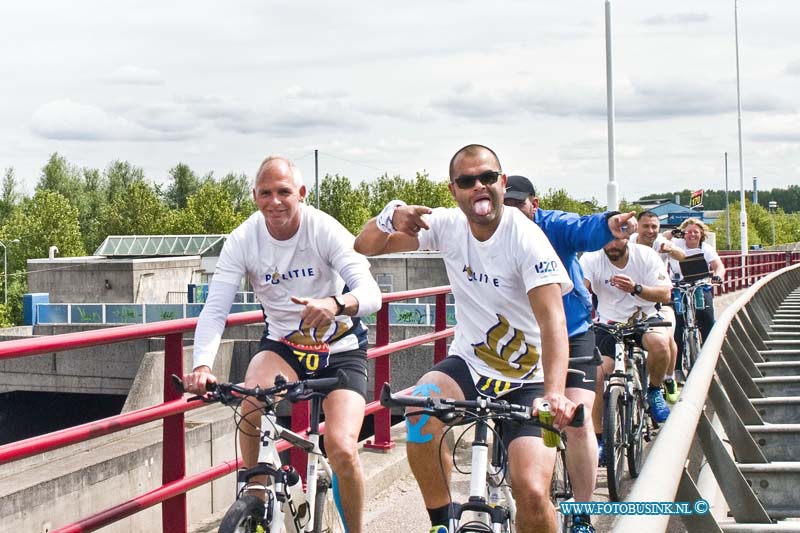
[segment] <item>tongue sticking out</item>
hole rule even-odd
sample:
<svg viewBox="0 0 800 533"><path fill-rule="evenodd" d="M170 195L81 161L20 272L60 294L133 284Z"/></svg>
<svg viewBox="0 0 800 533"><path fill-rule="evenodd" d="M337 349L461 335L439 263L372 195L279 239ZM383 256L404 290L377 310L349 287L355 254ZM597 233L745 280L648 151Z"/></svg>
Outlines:
<svg viewBox="0 0 800 533"><path fill-rule="evenodd" d="M482 199L474 203L473 206L474 213L480 216L484 216L490 213L491 208L491 204L490 200L486 199Z"/></svg>

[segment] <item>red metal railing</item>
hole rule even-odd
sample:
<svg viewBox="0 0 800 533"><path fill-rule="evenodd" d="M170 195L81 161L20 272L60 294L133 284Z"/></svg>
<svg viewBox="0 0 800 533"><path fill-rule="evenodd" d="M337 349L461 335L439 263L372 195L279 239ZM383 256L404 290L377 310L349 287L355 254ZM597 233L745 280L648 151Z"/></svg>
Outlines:
<svg viewBox="0 0 800 533"><path fill-rule="evenodd" d="M162 503L162 531L183 532L187 531L186 492L235 471L242 462L230 461L186 478L185 464L184 412L203 406L198 402L188 403L171 385L171 374L183 375L183 333L194 330L197 320L193 318L28 339L0 342L0 360L23 357L158 336L165 336L164 403L60 431L0 446L0 465L163 418L162 486L137 497L55 531L60 532L83 532L94 531L157 504ZM387 450L393 446L390 435L390 413L378 403L378 395L382 384L391 380L389 356L398 351L430 342L434 342L434 357L437 362L445 356L446 338L454 333L446 327L446 296L451 290L446 286L384 295L376 326L376 346L368 351L368 357L375 360L375 400L366 406L365 415L374 414L375 438L370 447ZM436 296L435 332L392 343L389 342L388 303L426 296ZM293 411L291 428L301 433L308 429L308 412L306 404L298 404ZM227 320L228 326L262 322L263 318L261 311L233 314ZM304 454L292 455L292 461L301 472L305 472ZM281 451L290 448L286 442L277 447Z"/></svg>
<svg viewBox="0 0 800 533"><path fill-rule="evenodd" d="M752 252L745 256L736 252L723 251L719 253L726 270L726 275L724 284L717 288L717 294L744 289L750 286L756 281L765 275L790 265L800 262L800 253L792 251L772 251Z"/></svg>

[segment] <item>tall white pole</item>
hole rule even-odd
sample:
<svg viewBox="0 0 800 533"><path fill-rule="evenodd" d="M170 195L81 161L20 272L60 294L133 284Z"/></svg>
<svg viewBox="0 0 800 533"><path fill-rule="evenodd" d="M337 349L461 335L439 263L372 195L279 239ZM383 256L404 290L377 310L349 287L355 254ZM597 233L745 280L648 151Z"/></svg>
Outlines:
<svg viewBox="0 0 800 533"><path fill-rule="evenodd" d="M612 51L611 32L611 4L610 0L605 0L605 33L606 55L607 99L608 144L608 155L609 177L607 187L607 209L611 211L617 211L619 206L618 197L618 187L615 175L615 152L614 119L615 115L613 87Z"/></svg>
<svg viewBox="0 0 800 533"><path fill-rule="evenodd" d="M743 172L742 139L742 128L741 109L740 86L739 49L738 38L738 1L734 0L735 28L736 62L737 111L738 115L738 137L739 159L740 187L740 226L741 248L741 255L746 256L748 252L747 217L745 202L745 194Z"/></svg>

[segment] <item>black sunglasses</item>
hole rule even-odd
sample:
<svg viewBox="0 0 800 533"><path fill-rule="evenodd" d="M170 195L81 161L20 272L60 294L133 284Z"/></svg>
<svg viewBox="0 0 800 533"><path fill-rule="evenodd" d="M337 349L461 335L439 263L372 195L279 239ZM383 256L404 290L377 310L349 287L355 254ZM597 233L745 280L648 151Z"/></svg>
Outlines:
<svg viewBox="0 0 800 533"><path fill-rule="evenodd" d="M472 189L478 179L483 185L488 186L496 183L499 177L503 174L498 171L487 171L477 175L462 175L457 177L452 181L461 189Z"/></svg>

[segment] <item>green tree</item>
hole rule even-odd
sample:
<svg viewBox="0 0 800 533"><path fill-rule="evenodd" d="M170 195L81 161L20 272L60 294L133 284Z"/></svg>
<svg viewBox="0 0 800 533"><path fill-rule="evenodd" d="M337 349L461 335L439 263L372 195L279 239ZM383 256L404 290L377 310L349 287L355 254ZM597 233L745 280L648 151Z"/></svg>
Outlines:
<svg viewBox="0 0 800 533"><path fill-rule="evenodd" d="M103 221L106 235L156 235L168 233L172 230L167 226L169 209L153 188L144 181L135 181L129 188L102 209L100 217Z"/></svg>
<svg viewBox="0 0 800 533"><path fill-rule="evenodd" d="M36 186L36 190L47 190L57 192L67 199L72 205L79 208L83 201L83 193L84 189L81 171L77 168L69 164L66 158L55 152L50 157L47 163L43 168L38 182Z"/></svg>
<svg viewBox="0 0 800 533"><path fill-rule="evenodd" d="M448 181L433 182L427 173L421 173L417 172L415 180L411 182L404 192L409 195L403 200L410 205L424 205L432 208L441 207L455 207L456 203L448 187Z"/></svg>
<svg viewBox="0 0 800 533"><path fill-rule="evenodd" d="M362 189L353 189L347 177L337 175L332 176L327 174L320 184L320 209L332 216L348 229L352 234L358 234L366 221L371 217L367 207L367 200ZM310 205L315 205L315 199L312 193L306 202Z"/></svg>
<svg viewBox="0 0 800 533"><path fill-rule="evenodd" d="M747 199L745 205L748 221L748 229L747 233L749 245L760 244L763 242L759 234L758 226L763 227L764 209L759 206L755 206ZM731 230L729 241L732 249L739 249L741 234L738 219L738 214L740 210L740 202L735 202L730 205L731 221ZM726 241L727 227L726 219L722 215L708 228L716 234L716 249L724 249ZM771 243L771 226L770 224L769 242Z"/></svg>
<svg viewBox="0 0 800 533"><path fill-rule="evenodd" d="M186 208L179 211L173 211L170 226L174 233L185 234L218 234L229 233L244 220L243 216L238 215L234 209L228 190L220 184L210 181L206 181L197 192L188 199Z"/></svg>
<svg viewBox="0 0 800 533"><path fill-rule="evenodd" d="M180 163L175 167L169 170L170 182L164 194L164 198L170 208L182 208L186 207L189 197L199 190L201 183L196 174L192 171L188 165Z"/></svg>
<svg viewBox="0 0 800 533"><path fill-rule="evenodd" d="M104 222L101 217L102 210L108 203L108 178L96 169L83 169L83 200L80 207L79 222L85 249L91 252L95 250L106 236Z"/></svg>
<svg viewBox="0 0 800 533"><path fill-rule="evenodd" d="M550 209L576 213L583 215L591 214L599 210L599 207L595 201L588 203L583 202L570 197L566 190L562 188L560 189L548 189L547 193L543 195L539 194L540 207L544 209Z"/></svg>
<svg viewBox="0 0 800 533"><path fill-rule="evenodd" d="M144 181L145 177L142 169L133 165L126 161L114 160L106 167L105 174L107 181L107 198L110 203L114 199L123 194L136 182Z"/></svg>
<svg viewBox="0 0 800 533"><path fill-rule="evenodd" d="M2 185L2 189L0 192L0 225L6 220L15 206L17 206L21 199L21 195L18 189L18 184L13 167L9 167L5 169Z"/></svg>
<svg viewBox="0 0 800 533"><path fill-rule="evenodd" d="M22 294L27 291L26 275L27 259L47 257L50 246L56 246L61 256L79 256L85 254L80 232L77 209L62 195L53 191L43 189L37 191L33 198L25 199L12 213L0 231L0 238L8 247L8 308L8 312L14 323L20 323L22 318L21 303Z"/></svg>
<svg viewBox="0 0 800 533"><path fill-rule="evenodd" d="M241 214L243 213L248 215L255 210L255 205L252 199L252 180L242 173L238 174L230 172L221 178L219 181L220 186L227 192L232 202L233 207L236 212Z"/></svg>

